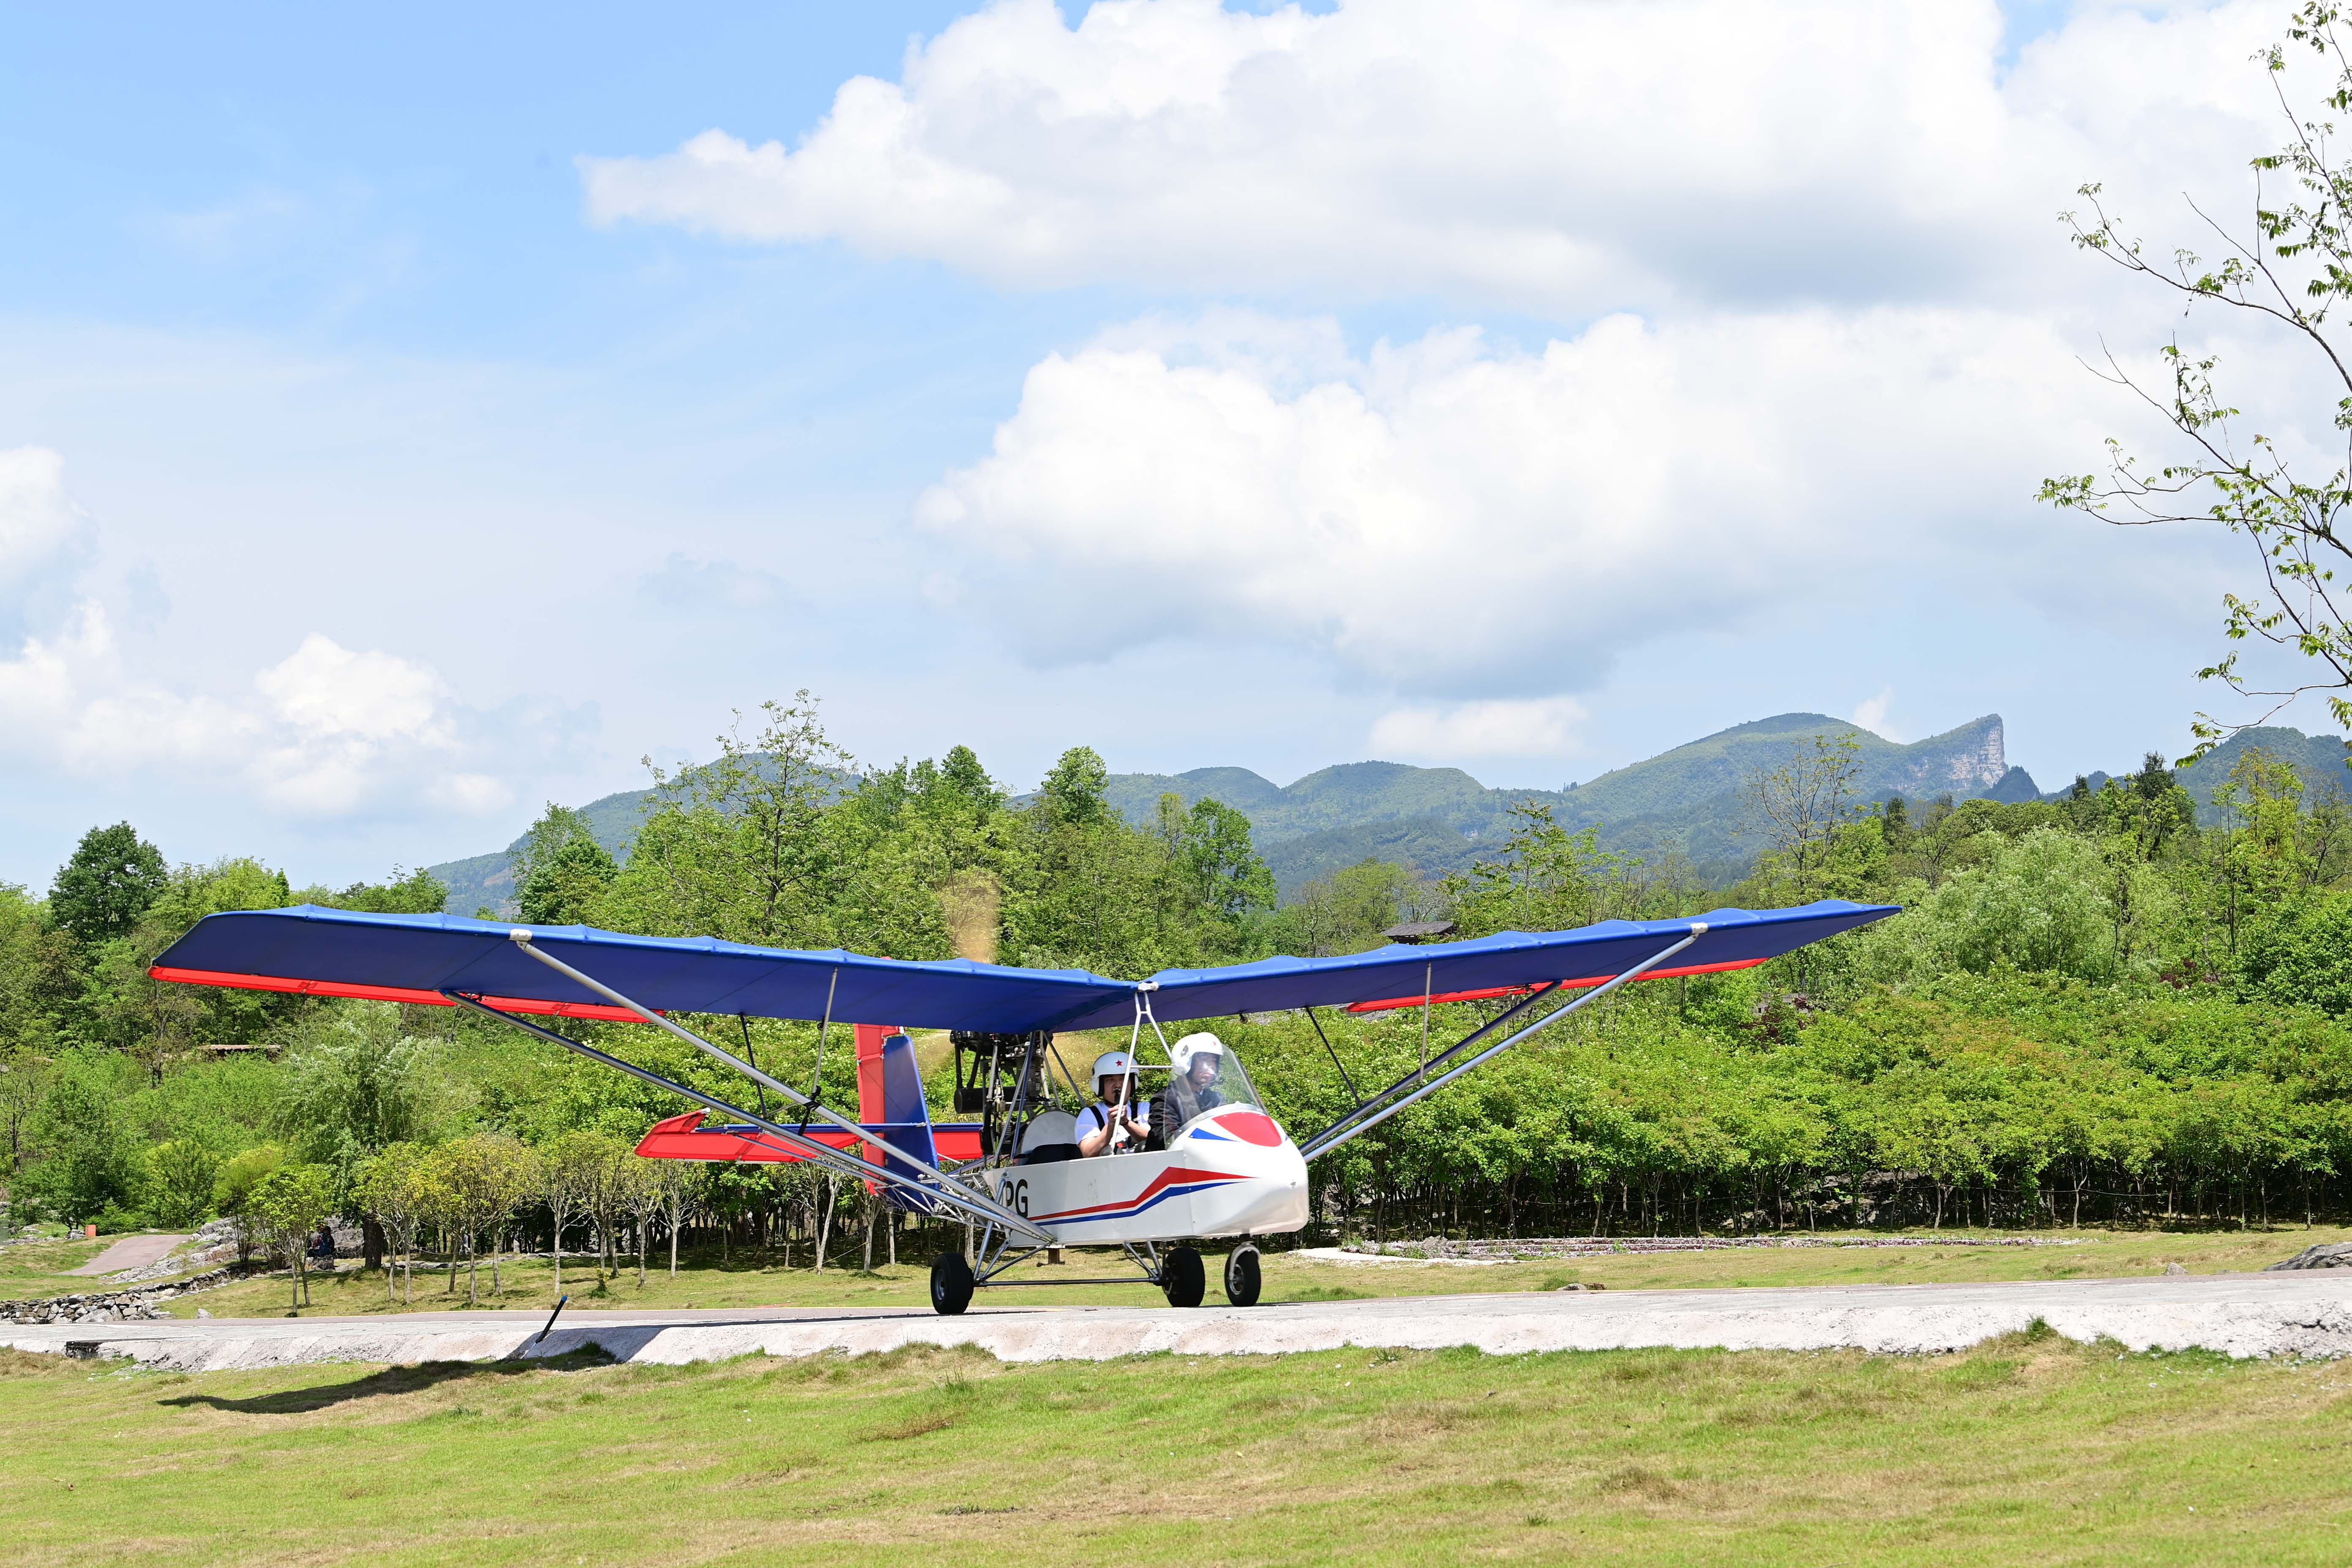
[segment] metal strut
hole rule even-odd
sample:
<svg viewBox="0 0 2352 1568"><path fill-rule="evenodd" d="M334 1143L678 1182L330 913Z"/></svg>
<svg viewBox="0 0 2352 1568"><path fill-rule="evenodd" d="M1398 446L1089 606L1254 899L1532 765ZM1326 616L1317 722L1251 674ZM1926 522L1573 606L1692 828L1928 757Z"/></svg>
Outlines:
<svg viewBox="0 0 2352 1568"><path fill-rule="evenodd" d="M1440 1055L1365 1100L1299 1147L1302 1157L1308 1161L1341 1146L1496 1055L1559 1021L1573 1011L1633 980L1692 945L1707 929L1705 923L1695 921L1688 935L1454 1066L1447 1066L1478 1041L1559 989L1561 982L1549 982L1494 1019L1483 1025ZM1431 1068L1442 1069L1437 1077L1430 1077Z"/></svg>
<svg viewBox="0 0 2352 1568"><path fill-rule="evenodd" d="M1045 1245L1057 1244L1050 1235L933 1165L899 1148L866 1127L809 1100L794 1089L604 984L533 946L529 930L516 927L509 935L516 946L544 964L719 1060L795 1106L931 1178L953 1194L950 1201L976 1216ZM789 1140L796 1149L839 1152L802 1134L728 1106L706 1095L467 998L467 1005L635 1076L751 1122ZM854 1170L828 1164L828 1168L940 1196L930 1186L909 1182L883 1168L844 1155Z"/></svg>

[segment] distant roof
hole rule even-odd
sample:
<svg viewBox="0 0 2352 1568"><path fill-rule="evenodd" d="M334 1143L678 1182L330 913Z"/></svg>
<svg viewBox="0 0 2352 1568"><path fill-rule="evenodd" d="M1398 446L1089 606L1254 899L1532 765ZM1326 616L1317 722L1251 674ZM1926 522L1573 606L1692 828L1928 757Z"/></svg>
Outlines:
<svg viewBox="0 0 2352 1568"><path fill-rule="evenodd" d="M1388 929L1381 933L1394 942L1404 943L1419 943L1450 934L1457 928L1452 921L1406 922Z"/></svg>
<svg viewBox="0 0 2352 1568"><path fill-rule="evenodd" d="M655 1010L815 1020L830 1010L834 1020L1009 1032L1129 1026L1140 993L1161 1023L1420 994L1616 974L1693 932L1696 940L1674 959L1677 971L1754 963L1897 912L1897 907L1828 900L1780 910L1716 910L1695 919L1606 922L1563 932L1503 932L1465 942L1393 946L1330 958L1282 957L1205 969L1165 970L1139 984L1077 970L1027 969L961 960L913 962L832 951L773 950L709 938L658 938L580 927L529 927L444 915L374 914L310 906L206 916L161 956L151 973L158 980L431 1003L458 992L514 1010L605 1018L629 1016L520 950L509 933L525 930L539 949Z"/></svg>

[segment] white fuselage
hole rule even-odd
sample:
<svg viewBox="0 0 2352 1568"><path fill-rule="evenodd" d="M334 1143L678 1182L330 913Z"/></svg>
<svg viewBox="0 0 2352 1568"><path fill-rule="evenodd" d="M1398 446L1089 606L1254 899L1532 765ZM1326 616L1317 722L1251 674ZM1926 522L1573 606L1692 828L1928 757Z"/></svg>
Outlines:
<svg viewBox="0 0 2352 1568"><path fill-rule="evenodd" d="M1296 1145L1271 1118L1254 1109L1236 1107L1206 1112L1187 1125L1167 1149L1005 1167L992 1173L993 1194L1002 1203L1067 1245L1094 1245L1289 1233L1302 1228L1310 1215L1307 1167Z"/></svg>

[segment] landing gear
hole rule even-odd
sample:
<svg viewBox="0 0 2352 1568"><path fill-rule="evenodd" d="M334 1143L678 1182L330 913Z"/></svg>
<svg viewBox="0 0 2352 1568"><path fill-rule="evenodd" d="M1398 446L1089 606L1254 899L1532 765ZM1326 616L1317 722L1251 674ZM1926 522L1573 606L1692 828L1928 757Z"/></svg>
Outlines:
<svg viewBox="0 0 2352 1568"><path fill-rule="evenodd" d="M1255 1247L1243 1246L1234 1248L1226 1259L1223 1274L1224 1289L1231 1304L1237 1307L1254 1306L1259 1300L1262 1286L1260 1256Z"/></svg>
<svg viewBox="0 0 2352 1568"><path fill-rule="evenodd" d="M1205 1269L1201 1255L1191 1247L1177 1247L1165 1253L1157 1279L1170 1305L1180 1308L1193 1308L1202 1305L1205 1292Z"/></svg>
<svg viewBox="0 0 2352 1568"><path fill-rule="evenodd" d="M975 1282L970 1265L960 1253L944 1253L934 1258L930 1270L930 1299L935 1312L941 1315L961 1315L971 1300Z"/></svg>

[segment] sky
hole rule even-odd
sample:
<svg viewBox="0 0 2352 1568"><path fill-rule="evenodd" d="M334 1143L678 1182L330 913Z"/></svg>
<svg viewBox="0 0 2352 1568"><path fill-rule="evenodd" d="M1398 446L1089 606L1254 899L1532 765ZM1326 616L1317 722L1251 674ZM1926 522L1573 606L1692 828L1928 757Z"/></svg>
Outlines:
<svg viewBox="0 0 2352 1568"><path fill-rule="evenodd" d="M2249 58L2282 31L2284 4L1995 5L1987 0L1375 0L1275 8L1171 0L968 5L864 5L68 8L19 10L0 79L0 878L42 888L87 827L127 817L177 862L242 854L333 884L502 847L550 800L577 805L710 752L734 712L810 690L837 741L875 764L968 744L1016 788L1081 743L1125 772L1241 764L1277 781L1366 757L1465 768L1490 784L1559 787L1750 718L1816 710L1910 741L1999 711L2011 756L2045 785L2187 745L2192 711L2243 712L2193 673L2218 654L2221 592L2250 584L2242 541L2082 521L2034 504L2042 477L2095 468L2110 436L2162 460L2166 432L2085 361L2146 369L2167 337L2221 358L2238 401L2292 452L2326 440L2330 395L2287 343L2172 302L2070 244L2057 216L2089 180L2158 255L2249 209L2248 160L2282 139L2272 77Z"/></svg>

